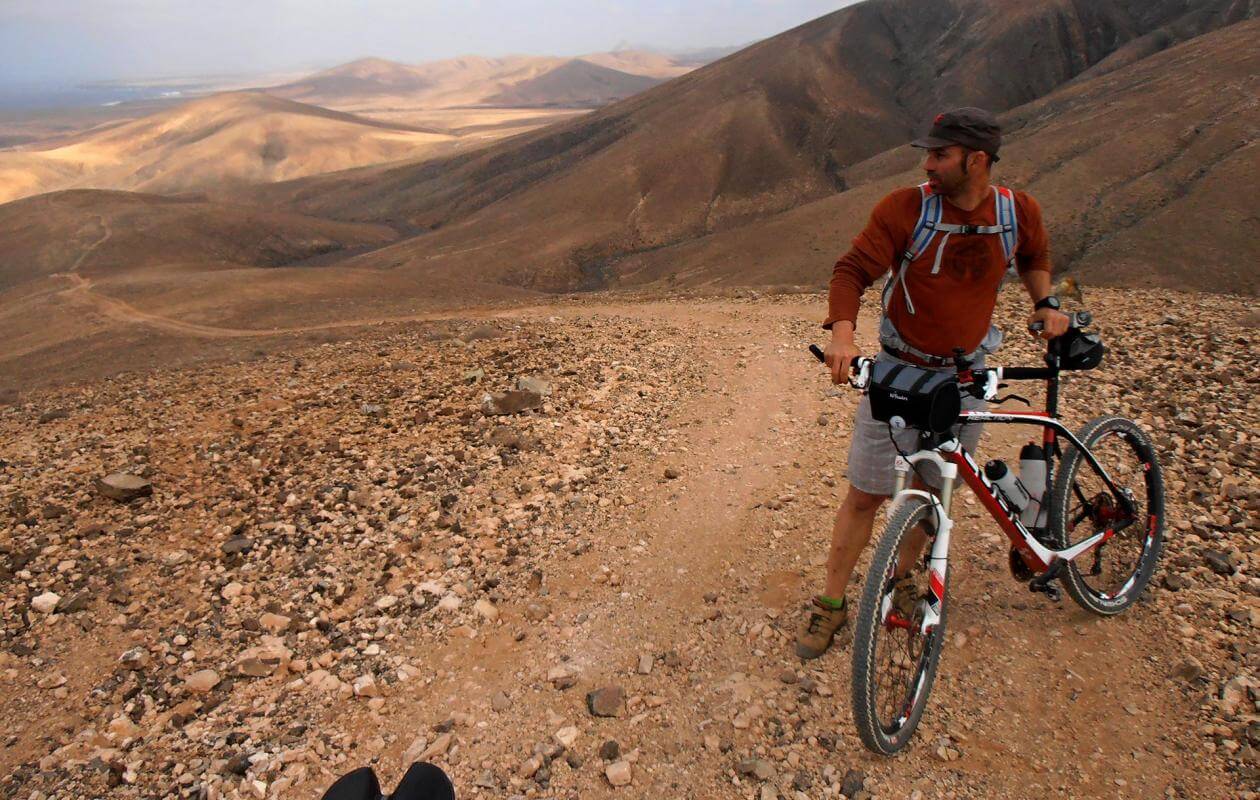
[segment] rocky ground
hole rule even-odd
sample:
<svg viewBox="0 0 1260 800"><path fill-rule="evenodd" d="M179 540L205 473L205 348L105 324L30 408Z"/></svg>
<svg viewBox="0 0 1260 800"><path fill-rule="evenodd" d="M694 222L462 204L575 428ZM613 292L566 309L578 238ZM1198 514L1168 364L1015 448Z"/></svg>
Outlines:
<svg viewBox="0 0 1260 800"><path fill-rule="evenodd" d="M803 295L624 303L602 300L391 329L228 366L142 374L26 396L0 411L0 760L5 798L317 798L337 774L370 762L391 786L411 759L433 760L451 772L462 797L660 798L1246 797L1260 791L1260 565L1256 316L1242 299L1092 290L1087 297L1113 350L1103 370L1069 379L1064 406L1074 424L1105 411L1135 415L1160 444L1169 490L1166 558L1146 598L1123 616L1100 621L1065 601L1056 605L1009 579L999 531L965 499L951 563L951 633L929 710L911 751L893 760L866 754L851 727L847 640L819 661L799 662L790 645L805 600L820 580L830 518L844 490L843 463L855 393L831 386L802 347L819 336L822 298ZM1035 346L1015 336L996 362L1035 363ZM993 430L982 453L1010 456L1022 439ZM999 315L1014 328L1026 302L1007 293Z"/></svg>

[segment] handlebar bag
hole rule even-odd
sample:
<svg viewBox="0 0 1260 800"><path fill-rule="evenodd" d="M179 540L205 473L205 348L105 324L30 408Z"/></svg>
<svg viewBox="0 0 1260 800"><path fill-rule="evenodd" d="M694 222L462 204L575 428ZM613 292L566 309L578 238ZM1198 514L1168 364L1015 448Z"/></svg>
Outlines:
<svg viewBox="0 0 1260 800"><path fill-rule="evenodd" d="M1070 329L1066 334L1052 341L1057 345L1059 358L1059 368L1066 370L1090 370L1099 366L1105 353L1105 347L1100 337L1094 333L1085 333L1077 329Z"/></svg>
<svg viewBox="0 0 1260 800"><path fill-rule="evenodd" d="M934 433L944 433L957 423L961 407L961 397L957 374L951 371L930 370L895 362L877 361L873 364L868 392L873 419L883 422L891 422L898 416L907 428L913 428Z"/></svg>

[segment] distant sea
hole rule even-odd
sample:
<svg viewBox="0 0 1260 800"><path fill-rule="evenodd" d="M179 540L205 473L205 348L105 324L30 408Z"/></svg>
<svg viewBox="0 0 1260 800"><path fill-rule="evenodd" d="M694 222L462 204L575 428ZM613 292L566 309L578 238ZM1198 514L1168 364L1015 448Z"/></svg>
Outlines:
<svg viewBox="0 0 1260 800"><path fill-rule="evenodd" d="M182 96L179 90L161 86L89 85L25 85L0 83L0 110L19 111L72 108L103 107L121 103L178 97Z"/></svg>

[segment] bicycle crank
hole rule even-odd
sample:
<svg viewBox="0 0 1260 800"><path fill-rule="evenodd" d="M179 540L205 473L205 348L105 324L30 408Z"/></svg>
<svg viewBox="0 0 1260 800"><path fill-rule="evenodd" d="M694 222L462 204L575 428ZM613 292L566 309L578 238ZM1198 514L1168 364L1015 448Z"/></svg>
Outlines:
<svg viewBox="0 0 1260 800"><path fill-rule="evenodd" d="M1029 592L1045 594L1051 601L1056 602L1061 601L1062 593L1059 587L1054 584L1063 568L1066 562L1058 559L1047 571L1029 581Z"/></svg>

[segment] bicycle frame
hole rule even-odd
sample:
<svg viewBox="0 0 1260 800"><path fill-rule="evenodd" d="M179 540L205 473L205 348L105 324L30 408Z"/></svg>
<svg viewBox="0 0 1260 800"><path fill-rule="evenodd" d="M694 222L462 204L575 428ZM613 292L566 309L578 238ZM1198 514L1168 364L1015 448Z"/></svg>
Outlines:
<svg viewBox="0 0 1260 800"><path fill-rule="evenodd" d="M937 528L929 558L929 580L931 592L920 628L925 635L939 622L941 605L944 599L949 547L953 524L950 512L955 481L960 475L1007 535L1013 547L1033 573L1048 573L1059 564L1072 561L1110 539L1130 521L1099 531L1073 546L1060 550L1051 549L1040 542L1022 522L1019 511L1012 507L978 466L970 454L954 436L927 449L894 459L896 475L889 516L909 497L921 497L931 504L937 516ZM1047 442L1060 433L1083 453L1089 463L1117 498L1127 505L1128 496L1118 490L1111 478L1084 444L1060 422L1044 412L1009 412L965 411L960 414L960 423L995 423L1037 425L1047 429ZM923 461L935 463L942 480L940 495L908 487L913 465ZM892 603L890 595L885 598L885 605ZM889 608L881 610L887 619Z"/></svg>

